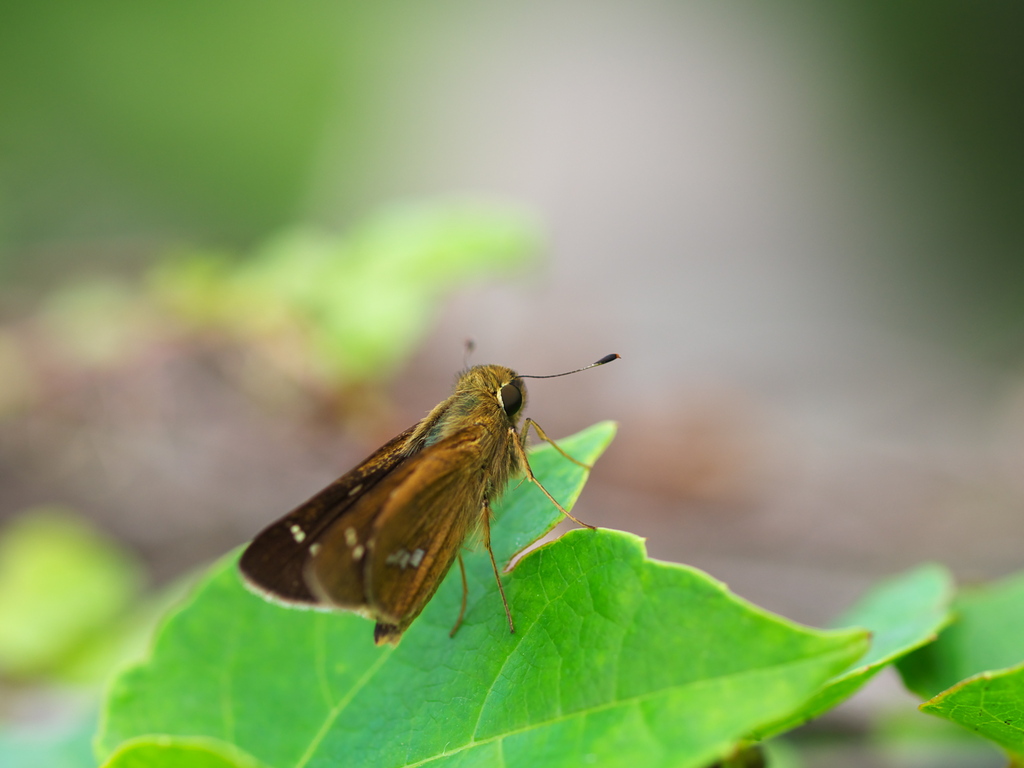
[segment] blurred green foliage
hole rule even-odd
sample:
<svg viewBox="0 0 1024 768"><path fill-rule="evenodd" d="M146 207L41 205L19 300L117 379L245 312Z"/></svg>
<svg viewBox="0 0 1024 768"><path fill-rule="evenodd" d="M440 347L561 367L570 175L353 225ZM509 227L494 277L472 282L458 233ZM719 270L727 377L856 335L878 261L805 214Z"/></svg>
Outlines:
<svg viewBox="0 0 1024 768"><path fill-rule="evenodd" d="M213 254L189 254L166 262L154 271L152 285L158 301L195 328L218 329L247 342L287 347L289 357L322 366L330 381L347 383L388 378L424 335L443 295L458 284L487 275L507 277L519 271L540 251L540 228L526 213L507 207L468 201L394 206L363 222L340 238L306 230L289 232L273 239L242 261Z"/></svg>
<svg viewBox="0 0 1024 768"><path fill-rule="evenodd" d="M153 595L143 594L144 574L136 557L73 510L56 507L40 507L27 510L0 527L0 762L4 768L87 768L94 765L91 742L96 726L96 706L102 686L117 668L143 655L157 620L184 594L193 577L182 578Z"/></svg>
<svg viewBox="0 0 1024 768"><path fill-rule="evenodd" d="M936 639L900 661L898 667L907 687L928 701L921 705L921 710L960 724L998 744L1020 760L1024 759L1024 571L994 583L962 590L953 603L955 619Z"/></svg>
<svg viewBox="0 0 1024 768"><path fill-rule="evenodd" d="M101 534L82 517L60 508L36 508L8 523L0 533L0 676L12 679L44 677L72 682L96 681L110 670L105 661L118 652L106 644L120 639L110 630L121 623L138 596L143 582L140 565L127 551Z"/></svg>
<svg viewBox="0 0 1024 768"><path fill-rule="evenodd" d="M86 370L114 367L144 350L160 332L159 321L146 299L129 280L111 275L71 284L47 294L35 315L40 339L44 339L49 351L70 366Z"/></svg>
<svg viewBox="0 0 1024 768"><path fill-rule="evenodd" d="M900 662L899 669L908 688L924 698L929 698L971 676L990 670L1013 666L1024 662L1024 571L999 582L962 590L953 603L955 621L941 633L936 641L925 646Z"/></svg>
<svg viewBox="0 0 1024 768"><path fill-rule="evenodd" d="M787 731L833 708L852 695L883 669L914 650L932 641L937 631L950 621L949 605L953 594L953 578L946 568L935 564L925 564L906 573L880 582L832 624L836 628L861 627L871 631L871 644L867 654L831 680L806 703L796 718L772 724L758 733L760 738Z"/></svg>
<svg viewBox="0 0 1024 768"><path fill-rule="evenodd" d="M388 380L430 329L436 312L446 293L475 280L514 277L536 262L543 240L539 224L525 210L509 205L465 199L390 206L339 236L306 229L291 229L242 256L194 249L172 251L137 277L108 274L70 283L49 292L29 316L0 329L0 418L34 407L44 407L50 391L159 353L169 344L199 347L209 342L232 347L246 363L235 371L243 388L258 398L283 382L303 391L308 400L367 402L354 396L354 387Z"/></svg>

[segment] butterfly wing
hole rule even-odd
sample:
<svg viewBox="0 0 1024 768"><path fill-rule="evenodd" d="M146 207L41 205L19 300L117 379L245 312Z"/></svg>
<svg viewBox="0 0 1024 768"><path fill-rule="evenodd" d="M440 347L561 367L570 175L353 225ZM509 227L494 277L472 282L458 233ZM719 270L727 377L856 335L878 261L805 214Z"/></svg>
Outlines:
<svg viewBox="0 0 1024 768"><path fill-rule="evenodd" d="M450 436L412 456L387 479L359 501L358 506L369 505L376 511L369 531L364 532L349 525L343 517L321 536L322 549L308 561L306 576L314 592L340 607L349 607L350 574L336 565L340 548L359 555L365 563L361 580L365 593L364 603L370 616L378 621L377 635L391 641L396 641L433 595L457 555L465 538L479 520L486 484L486 455L480 455L487 433L483 426L475 425ZM357 517L361 517L359 509L352 510Z"/></svg>
<svg viewBox="0 0 1024 768"><path fill-rule="evenodd" d="M308 588L303 572L306 561L323 533L339 520L346 520L346 526L368 531L373 521L372 510L357 502L375 488L408 458L401 449L415 430L414 425L390 441L353 469L258 534L243 553L239 566L247 585L255 591L269 598L289 603L314 604L320 601ZM363 599L363 569L361 564L349 558L349 562L340 562L337 567L346 572L350 591Z"/></svg>

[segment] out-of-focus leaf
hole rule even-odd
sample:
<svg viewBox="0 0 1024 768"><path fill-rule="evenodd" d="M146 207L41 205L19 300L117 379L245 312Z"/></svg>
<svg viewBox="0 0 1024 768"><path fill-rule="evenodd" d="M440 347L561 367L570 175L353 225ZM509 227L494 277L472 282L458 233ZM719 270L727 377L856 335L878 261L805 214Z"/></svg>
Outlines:
<svg viewBox="0 0 1024 768"><path fill-rule="evenodd" d="M955 621L940 634L937 641L924 647L901 661L900 670L907 687L923 696L933 696L921 706L921 710L957 723L988 739L1010 753L1016 764L1024 764L1024 573L1019 573L996 583L963 591L954 601Z"/></svg>
<svg viewBox="0 0 1024 768"><path fill-rule="evenodd" d="M13 677L59 672L86 644L94 642L122 617L141 586L141 572L135 560L119 546L100 534L81 517L58 508L40 508L10 522L0 535L0 670Z"/></svg>
<svg viewBox="0 0 1024 768"><path fill-rule="evenodd" d="M97 368L113 366L123 362L148 344L158 335L158 322L152 310L142 298L138 290L119 280L108 278L75 283L53 293L47 299L39 313L37 322L52 350L63 359L82 367Z"/></svg>
<svg viewBox="0 0 1024 768"><path fill-rule="evenodd" d="M327 368L328 375L347 383L386 377L423 336L444 293L467 281L489 275L505 277L521 268L540 248L539 228L529 216L510 207L466 202L398 206L385 210L340 238L304 231L286 233L271 241L250 258L233 262L214 254L199 254L163 265L154 273L153 286L166 305L195 325L217 327L252 343L275 344Z"/></svg>
<svg viewBox="0 0 1024 768"><path fill-rule="evenodd" d="M929 698L969 677L987 671L1012 667L1024 661L1024 571L995 583L976 588L962 590L953 603L955 619L940 635L937 640L900 661L899 670L907 687L923 698Z"/></svg>
<svg viewBox="0 0 1024 768"><path fill-rule="evenodd" d="M934 639L939 630L949 622L949 604L953 594L952 575L941 565L927 564L881 583L834 623L835 627L863 627L871 632L871 645L867 654L829 682L793 719L775 724L757 735L761 738L789 730L829 710L851 696L884 667Z"/></svg>

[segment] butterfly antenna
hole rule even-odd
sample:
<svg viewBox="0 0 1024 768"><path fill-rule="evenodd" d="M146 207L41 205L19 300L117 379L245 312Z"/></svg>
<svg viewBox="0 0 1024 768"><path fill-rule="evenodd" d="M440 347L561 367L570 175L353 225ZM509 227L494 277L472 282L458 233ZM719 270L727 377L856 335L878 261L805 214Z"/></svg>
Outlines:
<svg viewBox="0 0 1024 768"><path fill-rule="evenodd" d="M599 360L585 367L564 373L549 375L519 375L519 378L553 378L572 374L583 371L612 362L613 360L620 359L620 355L614 353L604 356Z"/></svg>

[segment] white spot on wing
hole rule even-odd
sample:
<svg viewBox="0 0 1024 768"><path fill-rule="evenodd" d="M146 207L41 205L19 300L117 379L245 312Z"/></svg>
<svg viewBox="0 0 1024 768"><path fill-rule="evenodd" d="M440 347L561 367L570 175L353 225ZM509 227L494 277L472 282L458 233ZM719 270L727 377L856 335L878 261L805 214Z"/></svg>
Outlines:
<svg viewBox="0 0 1024 768"><path fill-rule="evenodd" d="M354 560L361 560L365 552L363 545L357 545L353 548L352 555Z"/></svg>
<svg viewBox="0 0 1024 768"><path fill-rule="evenodd" d="M399 549L389 555L386 559L386 564L396 566L404 570L409 567L416 568L422 562L425 552L423 549L416 549L412 554L404 549Z"/></svg>
<svg viewBox="0 0 1024 768"><path fill-rule="evenodd" d="M351 488L347 495L350 497L355 495L361 491L363 487L362 483Z"/></svg>
<svg viewBox="0 0 1024 768"><path fill-rule="evenodd" d="M347 527L344 532L345 541L349 547L354 547L358 542L358 538L356 530L352 527Z"/></svg>
<svg viewBox="0 0 1024 768"><path fill-rule="evenodd" d="M309 548L310 555L315 557L320 552L321 548L321 544L317 543L313 543Z"/></svg>
<svg viewBox="0 0 1024 768"><path fill-rule="evenodd" d="M400 549L387 556L385 564L394 565L402 569L405 569L408 563L410 556L409 552L404 549Z"/></svg>
<svg viewBox="0 0 1024 768"><path fill-rule="evenodd" d="M299 525L294 524L290 526L290 531L296 543L302 543L306 537L306 535Z"/></svg>

